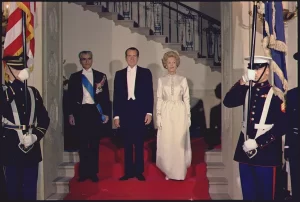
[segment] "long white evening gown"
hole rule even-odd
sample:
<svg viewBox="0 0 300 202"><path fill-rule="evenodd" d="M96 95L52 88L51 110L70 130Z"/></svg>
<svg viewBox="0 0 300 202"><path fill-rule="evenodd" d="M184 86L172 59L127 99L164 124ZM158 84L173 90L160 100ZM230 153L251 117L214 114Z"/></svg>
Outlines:
<svg viewBox="0 0 300 202"><path fill-rule="evenodd" d="M169 74L158 79L157 100L157 104L156 108L157 112L157 124L158 128L157 141L157 148L156 165L168 178L178 180L184 180L186 175L187 169L191 163L191 147L189 131L190 122L190 103L189 90L186 78L177 74L171 75Z"/></svg>

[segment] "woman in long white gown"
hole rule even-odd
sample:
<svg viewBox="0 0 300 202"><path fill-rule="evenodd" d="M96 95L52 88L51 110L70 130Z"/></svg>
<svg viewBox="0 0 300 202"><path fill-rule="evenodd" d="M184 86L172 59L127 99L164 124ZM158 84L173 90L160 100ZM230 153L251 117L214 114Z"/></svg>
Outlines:
<svg viewBox="0 0 300 202"><path fill-rule="evenodd" d="M191 149L189 129L191 123L190 118L190 104L189 89L186 77L176 74L176 70L180 63L180 59L177 53L173 51L170 51L165 53L162 61L164 68L168 69L168 74L158 79L157 98L157 104L156 109L158 133L157 136L157 144L156 165L166 176L166 180L170 179L179 180L185 180L187 169L191 163Z"/></svg>

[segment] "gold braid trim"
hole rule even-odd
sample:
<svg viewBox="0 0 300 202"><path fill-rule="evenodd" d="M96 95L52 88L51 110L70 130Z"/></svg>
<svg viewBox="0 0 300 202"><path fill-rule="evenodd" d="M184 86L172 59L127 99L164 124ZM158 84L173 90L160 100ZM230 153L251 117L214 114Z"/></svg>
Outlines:
<svg viewBox="0 0 300 202"><path fill-rule="evenodd" d="M286 56L287 52L287 47L285 43L279 40L276 40L274 44L268 46L271 48L278 51L283 52L284 52Z"/></svg>

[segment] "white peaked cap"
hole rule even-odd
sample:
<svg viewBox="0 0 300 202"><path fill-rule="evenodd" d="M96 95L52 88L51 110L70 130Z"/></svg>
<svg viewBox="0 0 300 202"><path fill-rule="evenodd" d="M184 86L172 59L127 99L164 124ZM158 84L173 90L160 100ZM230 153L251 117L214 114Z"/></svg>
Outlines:
<svg viewBox="0 0 300 202"><path fill-rule="evenodd" d="M266 63L270 64L270 63L272 60L272 58L264 56L254 56L254 64L259 64ZM248 57L246 57L245 60L250 62L250 56Z"/></svg>

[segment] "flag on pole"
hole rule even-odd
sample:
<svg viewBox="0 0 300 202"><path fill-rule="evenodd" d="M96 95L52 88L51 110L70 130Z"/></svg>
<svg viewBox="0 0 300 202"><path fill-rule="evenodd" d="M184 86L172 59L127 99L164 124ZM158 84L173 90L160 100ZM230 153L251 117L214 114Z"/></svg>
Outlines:
<svg viewBox="0 0 300 202"><path fill-rule="evenodd" d="M9 2L9 9L8 20L6 30L6 34L4 44L4 49L3 56L11 55L14 56L20 56L23 52L23 43L22 32L23 28L22 21L22 11L24 11L26 15L26 54L29 58L27 64L31 71L33 70L33 63L35 48L34 28L34 24L36 8L36 2Z"/></svg>
<svg viewBox="0 0 300 202"><path fill-rule="evenodd" d="M287 76L286 63L285 56L287 51L287 47L285 41L285 34L283 16L283 8L282 1L268 1L264 3L260 1L260 10L265 12L264 13L263 40L263 48L265 52L266 56L272 57L272 61L270 66L274 73L274 86L273 86L275 94L283 101L283 109L285 105L285 96L287 92L288 88Z"/></svg>

